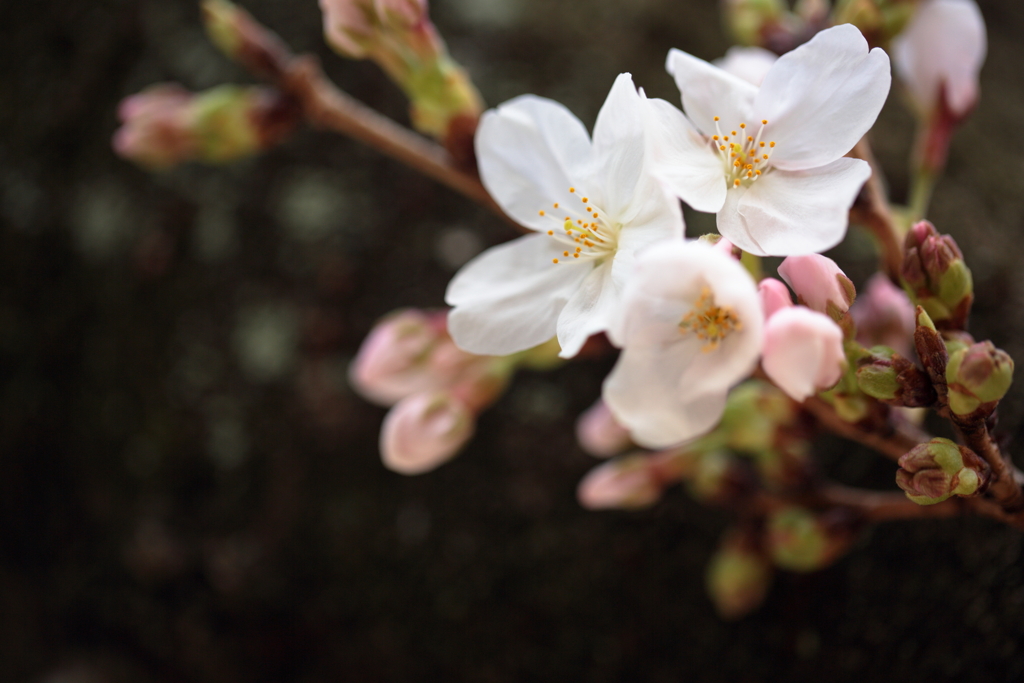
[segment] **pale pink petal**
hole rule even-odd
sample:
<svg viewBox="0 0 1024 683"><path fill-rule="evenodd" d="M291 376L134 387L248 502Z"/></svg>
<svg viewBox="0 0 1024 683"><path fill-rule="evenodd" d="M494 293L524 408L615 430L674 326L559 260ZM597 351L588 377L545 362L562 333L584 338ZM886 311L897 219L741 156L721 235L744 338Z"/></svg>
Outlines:
<svg viewBox="0 0 1024 683"><path fill-rule="evenodd" d="M855 291L851 281L832 259L819 254L811 254L800 256L789 256L778 266L778 273L793 290L802 304L818 312L828 314L830 302L836 311L844 313L849 309L855 297Z"/></svg>
<svg viewBox="0 0 1024 683"><path fill-rule="evenodd" d="M529 235L489 249L472 260L460 270L449 284L445 299L453 308L448 317L449 332L458 346L468 352L483 355L505 355L533 347L555 336L558 317L583 280L593 271L592 263L551 262L562 255L563 246L546 235Z"/></svg>
<svg viewBox="0 0 1024 683"><path fill-rule="evenodd" d="M773 278L764 278L759 282L758 287L761 300L762 306L766 320L770 319L773 314L779 310L793 306L792 299L789 290L786 285L782 282Z"/></svg>
<svg viewBox="0 0 1024 683"><path fill-rule="evenodd" d="M742 122L752 123L754 119L752 114L757 88L743 79L736 77L709 63L679 50L674 49L669 52L666 63L666 69L673 76L682 96L682 104L687 116L704 135L711 136L716 132L715 117L720 117L724 125L735 126Z"/></svg>
<svg viewBox="0 0 1024 683"><path fill-rule="evenodd" d="M765 77L752 108L759 120L768 120L763 137L778 143L772 154L771 165L784 170L804 170L823 166L845 155L873 125L886 99L890 86L889 58L879 47L869 51L867 42L856 27L846 24L821 31L807 43L780 57Z"/></svg>
<svg viewBox="0 0 1024 683"><path fill-rule="evenodd" d="M606 509L638 509L650 506L660 498L663 488L645 460L650 456L636 455L617 459L603 464L591 470L581 481L577 489L577 499L583 507L591 510Z"/></svg>
<svg viewBox="0 0 1024 683"><path fill-rule="evenodd" d="M860 189L871 173L869 165L860 159L840 158L825 166L807 171L786 171L775 169L761 177L747 189L741 187L729 191L730 198L718 216L718 231L745 251L761 256L768 255L782 256L822 252L838 244L844 238L848 224L848 212Z"/></svg>
<svg viewBox="0 0 1024 683"><path fill-rule="evenodd" d="M843 347L843 332L829 317L801 306L779 310L767 321L764 332L764 344L762 365L766 374L779 388L796 401L802 401L821 390L827 389L835 385L841 377L846 363Z"/></svg>
<svg viewBox="0 0 1024 683"><path fill-rule="evenodd" d="M631 443L628 430L616 421L610 410L602 399L598 399L590 408L579 416L576 422L576 430L577 440L585 452L596 457L609 457L625 450Z"/></svg>

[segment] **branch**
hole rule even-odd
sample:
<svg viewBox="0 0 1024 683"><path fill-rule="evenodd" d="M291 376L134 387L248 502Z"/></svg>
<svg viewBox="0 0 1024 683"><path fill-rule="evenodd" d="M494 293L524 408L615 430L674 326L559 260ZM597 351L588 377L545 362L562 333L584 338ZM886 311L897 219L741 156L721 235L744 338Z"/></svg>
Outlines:
<svg viewBox="0 0 1024 683"><path fill-rule="evenodd" d="M923 441L927 441L931 437L922 432L913 431L906 425L894 426L891 434L885 435L865 430L842 419L828 403L813 396L803 403L803 407L815 417L821 425L835 434L873 449L895 460Z"/></svg>
<svg viewBox="0 0 1024 683"><path fill-rule="evenodd" d="M869 229L878 241L881 252L880 256L883 269L894 284L900 287L903 252L899 237L899 231L892 216L882 179L882 171L875 158L865 136L854 147L848 156L861 159L870 163L872 173L850 211L850 221L862 224Z"/></svg>

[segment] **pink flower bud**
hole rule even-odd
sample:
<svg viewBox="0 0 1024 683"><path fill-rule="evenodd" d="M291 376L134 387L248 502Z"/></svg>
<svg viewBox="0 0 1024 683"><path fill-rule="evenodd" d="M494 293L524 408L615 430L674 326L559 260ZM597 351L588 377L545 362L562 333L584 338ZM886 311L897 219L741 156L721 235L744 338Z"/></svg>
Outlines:
<svg viewBox="0 0 1024 683"><path fill-rule="evenodd" d="M816 311L827 314L834 319L838 319L848 310L856 295L855 289L852 283L832 260L819 254L813 254L802 256L790 256L783 261L778 268L779 275L786 281L796 294L799 302Z"/></svg>
<svg viewBox="0 0 1024 683"><path fill-rule="evenodd" d="M168 168L195 156L198 144L193 128L192 104L197 96L176 84L157 84L122 101L118 110L118 115L123 124L116 132L113 138L113 148L118 155L150 169L161 169Z"/></svg>
<svg viewBox="0 0 1024 683"><path fill-rule="evenodd" d="M888 277L880 273L875 275L868 281L865 291L856 301L850 310L857 327L857 341L868 347L879 345L888 346L904 357L910 357L912 339L916 324L915 308L903 290L894 286Z"/></svg>
<svg viewBox="0 0 1024 683"><path fill-rule="evenodd" d="M758 285L764 315L766 320L779 310L793 306L792 299L788 287L782 282L773 278L764 278Z"/></svg>
<svg viewBox="0 0 1024 683"><path fill-rule="evenodd" d="M610 410L602 399L598 399L589 409L579 416L576 423L576 431L577 439L584 451L596 457L609 457L626 449L631 443L629 432L616 421Z"/></svg>
<svg viewBox="0 0 1024 683"><path fill-rule="evenodd" d="M926 117L943 107L957 120L961 120L973 109L978 97L978 76L987 51L986 29L982 15L973 0L931 0L921 4L916 14L900 36L894 40L892 49L894 70L905 85L921 115Z"/></svg>
<svg viewBox="0 0 1024 683"><path fill-rule="evenodd" d="M325 38L332 47L342 54L351 58L360 59L367 56L367 49L371 42L375 40L379 22L373 0L318 0L323 16L323 22Z"/></svg>
<svg viewBox="0 0 1024 683"><path fill-rule="evenodd" d="M406 27L414 27L427 19L427 0L374 0L379 19L386 25L396 25Z"/></svg>
<svg viewBox="0 0 1024 683"><path fill-rule="evenodd" d="M406 309L391 314L380 321L364 341L349 370L350 382L359 393L370 401L387 406L417 392L438 388L437 375L428 365L432 352L445 336L426 313L413 309Z"/></svg>
<svg viewBox="0 0 1024 683"><path fill-rule="evenodd" d="M762 364L765 372L774 383L794 400L801 401L821 390L834 386L841 378L846 362L843 346L843 334L841 328L827 316L803 307L793 307L780 310L768 320L765 327Z"/></svg>
<svg viewBox="0 0 1024 683"><path fill-rule="evenodd" d="M649 464L649 456L645 454L635 454L606 462L591 470L581 481L577 489L577 499L583 507L591 510L604 509L640 509L654 504L661 496L663 487L657 474Z"/></svg>
<svg viewBox="0 0 1024 683"><path fill-rule="evenodd" d="M402 400L393 407L384 420L380 436L380 448L383 464L393 471L408 475L418 474L432 470L452 458L471 437L475 427L474 416L464 405L445 392L415 394Z"/></svg>

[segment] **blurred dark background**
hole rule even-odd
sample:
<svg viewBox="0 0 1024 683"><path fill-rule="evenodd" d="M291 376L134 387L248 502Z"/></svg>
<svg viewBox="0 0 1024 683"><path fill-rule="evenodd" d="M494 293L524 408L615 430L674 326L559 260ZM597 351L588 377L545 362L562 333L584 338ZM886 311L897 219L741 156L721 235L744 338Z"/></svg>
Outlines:
<svg viewBox="0 0 1024 683"><path fill-rule="evenodd" d="M822 573L780 575L764 608L738 623L719 622L703 590L704 566L729 515L698 506L676 489L649 512L589 514L575 504L574 485L593 463L574 443L573 418L594 400L611 360L578 362L550 374L524 374L480 423L479 433L460 458L430 474L408 479L379 464L376 436L384 411L362 401L345 385L346 366L375 319L398 306L440 306L447 279L475 251L513 236L503 223L459 197L353 141L306 129L259 158L220 168L193 166L151 175L113 156L109 146L119 99L157 81L176 80L193 89L251 80L207 43L192 0L43 0L0 7L0 681L53 683L331 681L934 681L1020 681L1024 675L1024 571L1021 534L985 519L892 523L875 528L843 559ZM728 47L713 0L435 0L432 12L455 57L467 65L491 105L527 91L561 100L590 125L616 74L628 70L650 94L677 100L662 63L670 46L715 59ZM1024 7L1016 0L981 1L991 34L980 107L954 143L948 174L938 187L931 218L960 241L977 280L974 332L1022 358L1024 221ZM406 121L403 98L372 64L343 61L323 46L316 2L254 0L243 4L299 51L318 53L338 85L390 116ZM904 198L912 122L894 94L873 136L895 198ZM828 472L848 483L892 489L893 464L826 436L818 449ZM836 257L860 283L872 269L869 242L855 231ZM1002 408L1002 427L1012 436L1023 422L1024 392L1016 386ZM712 230L713 217L690 215L690 234Z"/></svg>

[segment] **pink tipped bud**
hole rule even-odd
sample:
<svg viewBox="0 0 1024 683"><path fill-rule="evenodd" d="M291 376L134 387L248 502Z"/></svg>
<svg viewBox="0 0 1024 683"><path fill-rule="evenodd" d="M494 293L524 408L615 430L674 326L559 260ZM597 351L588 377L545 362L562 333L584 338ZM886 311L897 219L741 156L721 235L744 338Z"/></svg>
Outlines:
<svg viewBox="0 0 1024 683"><path fill-rule="evenodd" d="M628 430L619 424L603 400L599 399L587 411L580 415L576 423L576 429L577 439L584 451L596 457L609 457L623 451L632 443Z"/></svg>
<svg viewBox="0 0 1024 683"><path fill-rule="evenodd" d="M814 310L828 315L837 321L848 311L856 296L856 292L852 283L832 260L819 254L802 256L790 256L783 261L778 268L779 274L794 291L798 298L799 302Z"/></svg>
<svg viewBox="0 0 1024 683"><path fill-rule="evenodd" d="M413 309L405 309L391 314L378 322L362 345L349 370L349 377L353 386L362 396L378 404L388 406L414 393L437 388L436 373L428 365L433 352L445 336L426 313ZM445 359L442 364L448 363L450 359Z"/></svg>
<svg viewBox="0 0 1024 683"><path fill-rule="evenodd" d="M348 57L358 59L366 57L368 49L377 38L379 21L373 0L318 0L323 16L324 35L327 41L338 52Z"/></svg>
<svg viewBox="0 0 1024 683"><path fill-rule="evenodd" d="M829 317L803 307L793 307L778 311L765 325L762 365L766 373L774 383L794 400L801 401L821 390L834 386L842 376L846 363L843 345L843 331Z"/></svg>
<svg viewBox="0 0 1024 683"><path fill-rule="evenodd" d="M590 510L605 509L638 509L651 506L660 499L663 489L663 484L649 456L645 454L635 454L612 460L602 464L588 472L577 488L577 498L582 506Z"/></svg>
<svg viewBox="0 0 1024 683"><path fill-rule="evenodd" d="M921 505L933 505L954 496L970 496L980 494L988 481L990 471L987 464L971 450L944 438L934 438L930 441L919 445L899 458L900 469L896 476L896 482L911 500Z"/></svg>
<svg viewBox="0 0 1024 683"><path fill-rule="evenodd" d="M379 19L386 25L409 28L414 27L427 20L427 0L374 0L374 2Z"/></svg>
<svg viewBox="0 0 1024 683"><path fill-rule="evenodd" d="M914 306L902 290L894 286L888 278L881 274L877 274L869 280L865 290L849 310L857 326L857 341L868 347L882 345L890 347L905 358L910 356L912 339L916 326Z"/></svg>
<svg viewBox="0 0 1024 683"><path fill-rule="evenodd" d="M194 157L199 144L193 129L193 117L192 104L197 96L176 84L158 84L123 100L118 109L118 115L123 124L116 132L113 139L113 149L119 155L149 169L161 169L168 168Z"/></svg>
<svg viewBox="0 0 1024 683"><path fill-rule="evenodd" d="M381 457L384 465L393 471L408 475L419 474L434 469L455 456L472 435L475 427L474 416L463 404L445 392L417 394L407 397L393 407L383 422L380 438Z"/></svg>
<svg viewBox="0 0 1024 683"><path fill-rule="evenodd" d="M973 278L954 239L948 235L940 235L929 221L920 221L912 227L905 240L905 254L901 273L906 286L913 299L927 311L931 319L945 329L962 329L966 323L973 300Z"/></svg>
<svg viewBox="0 0 1024 683"><path fill-rule="evenodd" d="M783 282L773 278L764 278L758 285L764 315L766 320L779 310L793 306L792 300L789 289Z"/></svg>
<svg viewBox="0 0 1024 683"><path fill-rule="evenodd" d="M973 0L933 0L921 4L915 15L899 37L893 41L892 52L894 70L909 92L921 117L929 117L940 109L945 109L958 121L966 117L977 102L979 89L978 76L987 51L986 29L981 13Z"/></svg>

